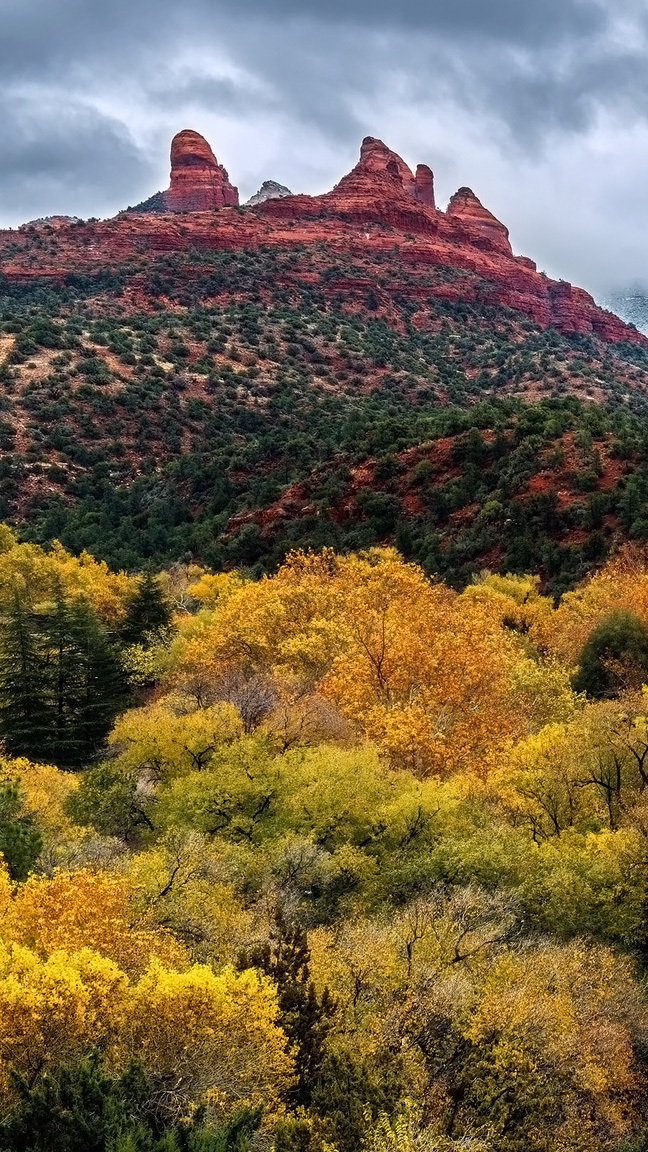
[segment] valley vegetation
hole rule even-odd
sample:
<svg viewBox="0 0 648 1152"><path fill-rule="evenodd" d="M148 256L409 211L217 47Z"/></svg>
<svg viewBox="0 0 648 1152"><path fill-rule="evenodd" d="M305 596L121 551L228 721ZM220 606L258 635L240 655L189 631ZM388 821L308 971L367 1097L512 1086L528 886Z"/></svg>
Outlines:
<svg viewBox="0 0 648 1152"><path fill-rule="evenodd" d="M215 573L189 562L130 577L89 556L25 542L0 529L0 737L0 1150L16 1152L436 1152L641 1152L648 1136L648 557L639 545L628 547L556 602L534 576L482 574L458 592L386 547L348 553L292 551L274 574L253 580L243 571Z"/></svg>

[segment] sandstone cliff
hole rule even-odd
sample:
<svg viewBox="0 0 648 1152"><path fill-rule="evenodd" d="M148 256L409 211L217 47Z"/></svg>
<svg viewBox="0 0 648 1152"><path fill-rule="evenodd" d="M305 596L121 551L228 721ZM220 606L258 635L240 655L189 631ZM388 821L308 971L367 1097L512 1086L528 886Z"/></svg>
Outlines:
<svg viewBox="0 0 648 1152"><path fill-rule="evenodd" d="M169 189L155 195L130 211L139 212L193 212L238 205L238 190L230 183L227 171L217 160L208 142L199 133L189 130L183 130L174 137L171 147L171 173Z"/></svg>
<svg viewBox="0 0 648 1152"><path fill-rule="evenodd" d="M0 272L17 279L94 270L163 252L211 249L310 246L319 253L310 273L332 291L337 289L329 268L344 251L363 258L368 274L354 286L346 283L344 288L363 297L379 283L384 294L417 295L418 289L408 282L410 270L435 268L444 272L426 292L450 299L509 307L545 327L552 326L561 332L591 334L607 342L648 342L642 334L610 312L599 308L587 292L539 273L533 260L512 253L507 229L468 188L459 189L444 212L435 207L433 173L422 163L414 171L380 140L368 136L363 142L358 163L331 191L318 196L296 195L268 181L242 214L235 211L239 194L203 136L184 130L172 142L171 188L117 218L97 223L58 225L45 255L27 242L16 249L15 231L0 232Z"/></svg>

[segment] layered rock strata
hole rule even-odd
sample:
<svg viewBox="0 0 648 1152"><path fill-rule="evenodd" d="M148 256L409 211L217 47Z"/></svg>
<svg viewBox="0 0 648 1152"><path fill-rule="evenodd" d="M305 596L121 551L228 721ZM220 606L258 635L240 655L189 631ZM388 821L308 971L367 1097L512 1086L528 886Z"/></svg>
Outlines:
<svg viewBox="0 0 648 1152"><path fill-rule="evenodd" d="M235 206L239 204L238 190L230 183L227 171L217 160L208 142L199 133L189 130L183 130L174 137L171 146L171 172L169 189L157 194L130 211L162 213L195 212L211 210L227 206Z"/></svg>
<svg viewBox="0 0 648 1152"><path fill-rule="evenodd" d="M165 252L266 247L312 249L319 255L308 274L328 291L356 295L360 305L378 286L385 302L392 296L420 298L422 311L431 296L510 308L545 327L552 326L561 332L589 334L609 343L628 341L648 345L647 338L613 314L598 307L589 293L539 273L533 260L513 254L506 227L483 205L471 190L463 187L452 197L445 213L435 207L433 174L425 164L414 171L381 141L370 137L363 141L358 164L329 192L319 196L293 195L286 189L268 182L245 212L235 212L239 194L204 138L186 130L173 139L171 188L110 221L58 225L45 251L26 242L16 246L16 231L0 231L0 272L11 278L60 277L72 272L90 272ZM331 272L345 252L364 265L367 274L353 281Z"/></svg>

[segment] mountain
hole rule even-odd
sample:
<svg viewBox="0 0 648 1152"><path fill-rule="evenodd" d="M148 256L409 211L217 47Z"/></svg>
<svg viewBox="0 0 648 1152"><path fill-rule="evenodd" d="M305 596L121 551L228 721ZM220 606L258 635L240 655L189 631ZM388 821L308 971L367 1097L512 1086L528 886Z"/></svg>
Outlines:
<svg viewBox="0 0 648 1152"><path fill-rule="evenodd" d="M257 572L272 567L292 545L356 547L395 539L403 552L459 584L479 567L539 569L553 591L569 586L626 536L648 537L647 338L580 289L540 274L532 260L512 253L507 229L468 188L459 189L444 211L436 206L433 171L422 163L414 170L378 139L364 139L357 165L329 192L316 196L281 194L241 206L227 172L201 135L184 130L172 142L170 188L106 221L40 221L0 235L0 512L38 542L59 538L72 549L87 547L113 564L167 563L189 553L212 565L245 564Z"/></svg>
<svg viewBox="0 0 648 1152"><path fill-rule="evenodd" d="M259 190L245 203L244 207L253 207L266 201L272 199L282 198L287 196L291 196L292 192L285 186L271 180L266 180L262 184Z"/></svg>

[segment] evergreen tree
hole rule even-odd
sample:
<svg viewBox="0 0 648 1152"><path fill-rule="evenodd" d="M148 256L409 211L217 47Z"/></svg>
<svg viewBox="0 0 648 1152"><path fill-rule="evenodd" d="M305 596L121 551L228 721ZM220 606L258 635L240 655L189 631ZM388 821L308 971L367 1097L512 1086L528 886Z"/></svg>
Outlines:
<svg viewBox="0 0 648 1152"><path fill-rule="evenodd" d="M14 1110L0 1125L0 1152L107 1152L123 1137L132 1141L133 1152L147 1152L151 1148L150 1133L136 1115L138 1107L145 1099L147 1087L145 1077L137 1066L130 1067L119 1080L114 1080L103 1071L96 1055L63 1069L57 1074L45 1072L34 1084L19 1076L14 1077L18 1101Z"/></svg>
<svg viewBox="0 0 648 1152"><path fill-rule="evenodd" d="M0 642L0 734L10 754L73 768L81 766L94 757L101 746L124 699L125 683L117 654L93 611L82 597L70 602L58 588L50 610L38 614L28 612L17 594L7 612Z"/></svg>
<svg viewBox="0 0 648 1152"><path fill-rule="evenodd" d="M252 1136L260 1123L261 1109L242 1108L222 1127L206 1125L204 1109L198 1109L190 1119L161 1132L157 1126L148 1079L140 1065L134 1062L118 1077L111 1076L102 1068L99 1056L95 1053L56 1072L44 1072L34 1083L14 1075L14 1085L18 1099L13 1111L0 1122L0 1152L248 1152Z"/></svg>
<svg viewBox="0 0 648 1152"><path fill-rule="evenodd" d="M42 849L42 834L32 816L23 813L19 785L13 781L0 782L0 850L12 880L19 881L25 880L31 871Z"/></svg>
<svg viewBox="0 0 648 1152"><path fill-rule="evenodd" d="M49 671L47 665L47 654L35 624L18 589L15 588L0 629L0 737L11 756L25 756L33 760L43 760L45 748L51 738L53 718L48 697Z"/></svg>
<svg viewBox="0 0 648 1152"><path fill-rule="evenodd" d="M64 702L69 721L66 747L69 757L60 761L71 766L81 765L93 758L101 747L125 699L126 692L125 679L117 652L88 603L79 597L68 609L68 627L69 649L64 658L65 683L63 688Z"/></svg>
<svg viewBox="0 0 648 1152"><path fill-rule="evenodd" d="M336 1006L327 988L319 998L314 985L310 979L310 955L306 931L297 923L289 924L279 908L275 914L270 941L239 956L238 968L258 967L277 984L281 1024L295 1057L297 1080L288 1093L288 1103L308 1106L313 1084L319 1072L324 1056L326 1038Z"/></svg>
<svg viewBox="0 0 648 1152"><path fill-rule="evenodd" d="M137 588L128 603L126 615L121 634L123 641L128 644L142 643L149 635L158 633L171 626L172 616L171 606L160 585L159 579L150 571L145 571L139 579Z"/></svg>
<svg viewBox="0 0 648 1152"><path fill-rule="evenodd" d="M367 1117L375 1121L381 1113L390 1116L395 1113L405 1094L405 1082L400 1059L385 1048L365 1057L352 1051L344 1050L326 1055L312 1093L312 1108L317 1118L315 1125L320 1139L336 1147L341 1152L355 1152L363 1145L367 1127Z"/></svg>
<svg viewBox="0 0 648 1152"><path fill-rule="evenodd" d="M626 610L619 609L612 612L602 620L589 636L581 654L579 668L573 680L574 689L596 698L611 698L624 688L639 687L648 681L648 629L637 616Z"/></svg>

